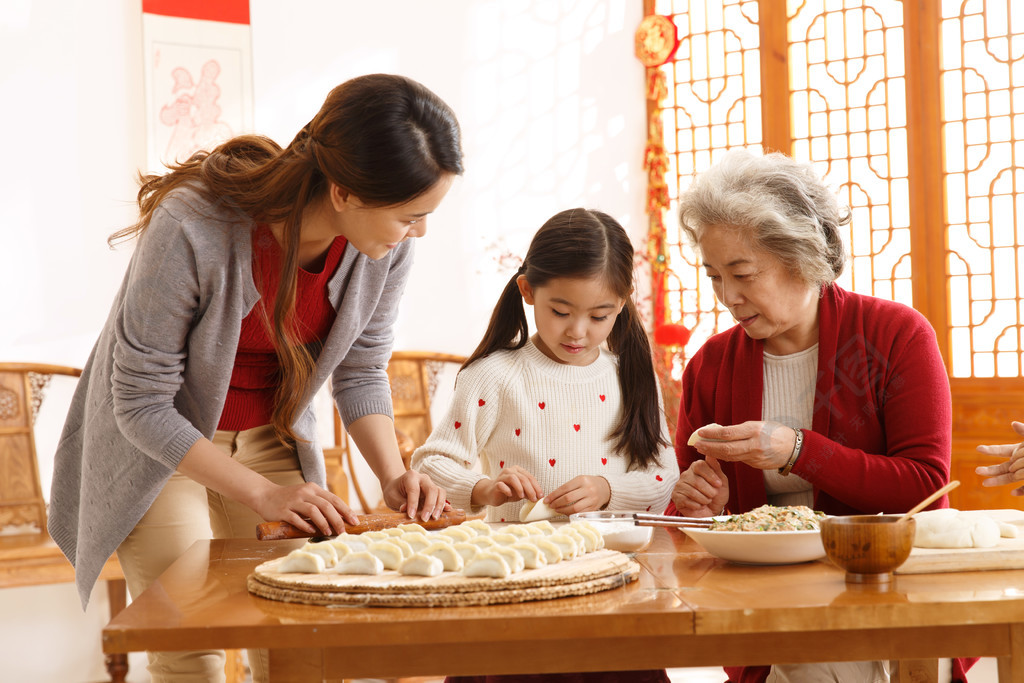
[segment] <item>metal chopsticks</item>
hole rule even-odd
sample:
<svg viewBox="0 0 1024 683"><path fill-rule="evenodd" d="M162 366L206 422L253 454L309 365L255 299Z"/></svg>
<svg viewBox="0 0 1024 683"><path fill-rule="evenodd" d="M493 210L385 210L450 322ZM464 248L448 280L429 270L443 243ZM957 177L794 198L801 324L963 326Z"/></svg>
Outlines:
<svg viewBox="0 0 1024 683"><path fill-rule="evenodd" d="M709 528L713 521L713 518L697 518L662 515L647 513L633 513L634 525L641 526L656 526L678 528L688 527L693 528Z"/></svg>

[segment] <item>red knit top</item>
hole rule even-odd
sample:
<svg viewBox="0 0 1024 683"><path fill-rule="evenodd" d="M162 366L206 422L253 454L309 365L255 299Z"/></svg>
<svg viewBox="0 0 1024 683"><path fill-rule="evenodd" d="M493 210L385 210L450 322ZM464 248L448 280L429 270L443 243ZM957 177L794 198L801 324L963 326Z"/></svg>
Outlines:
<svg viewBox="0 0 1024 683"><path fill-rule="evenodd" d="M280 378L280 368L272 338L268 332L262 311L267 311L267 317L272 320L283 254L279 244L267 225L257 224L253 236L253 276L262 298L243 320L229 388L217 429L238 431L268 424L272 421L275 394ZM295 318L299 341L304 344L325 339L335 320L336 312L328 298L327 285L340 262L347 240L341 235L334 240L327 253L322 269L316 273L299 268L298 273Z"/></svg>

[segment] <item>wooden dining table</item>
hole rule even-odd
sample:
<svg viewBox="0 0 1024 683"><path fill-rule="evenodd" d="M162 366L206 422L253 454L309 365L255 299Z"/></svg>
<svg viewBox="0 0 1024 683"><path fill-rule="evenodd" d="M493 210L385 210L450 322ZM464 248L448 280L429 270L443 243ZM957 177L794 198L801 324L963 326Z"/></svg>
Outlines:
<svg viewBox="0 0 1024 683"><path fill-rule="evenodd" d="M737 565L713 557L678 530L657 528L650 545L634 557L642 567L637 580L629 585L586 596L477 607L397 607L315 606L264 599L248 593L245 580L257 565L300 546L302 541L211 540L198 542L103 630L103 650L109 654L145 650L267 648L272 683L301 683L362 678L616 670L852 660L891 660L897 663L894 681L935 681L938 658L996 656L1001 683L1024 681L1024 570L896 575L886 587L847 584L843 572L825 560L780 566Z"/></svg>

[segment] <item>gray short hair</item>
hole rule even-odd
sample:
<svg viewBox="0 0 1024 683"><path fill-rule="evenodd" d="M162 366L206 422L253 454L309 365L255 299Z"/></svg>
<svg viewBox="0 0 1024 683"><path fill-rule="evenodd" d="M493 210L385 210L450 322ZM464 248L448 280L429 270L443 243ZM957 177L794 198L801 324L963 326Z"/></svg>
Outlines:
<svg viewBox="0 0 1024 683"><path fill-rule="evenodd" d="M750 238L752 246L774 256L794 274L812 286L822 287L835 281L842 272L846 261L846 251L840 235L840 227L850 222L851 212L824 183L810 165L798 162L782 153L756 155L742 148L727 151L710 169L699 174L679 198L679 215L681 227L690 243L697 249L704 231L711 226L727 226L739 229Z"/></svg>

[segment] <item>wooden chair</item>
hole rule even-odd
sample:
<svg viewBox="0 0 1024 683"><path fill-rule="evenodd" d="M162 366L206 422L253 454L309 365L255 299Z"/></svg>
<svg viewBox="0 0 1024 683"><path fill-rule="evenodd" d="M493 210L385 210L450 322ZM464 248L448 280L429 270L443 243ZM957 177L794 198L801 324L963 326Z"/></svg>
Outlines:
<svg viewBox="0 0 1024 683"><path fill-rule="evenodd" d="M396 436L403 459L407 468L414 450L426 440L432 429L431 402L436 392L440 379L439 375L446 366L461 366L466 357L451 354L420 351L394 351L387 368L392 394ZM347 500L349 476L354 491L365 513L373 512L375 508L368 503L356 477L348 436L335 409L334 414L335 447L324 448L329 487L338 495Z"/></svg>
<svg viewBox="0 0 1024 683"><path fill-rule="evenodd" d="M0 363L0 588L74 582L74 569L49 536L46 527L46 507L41 488L35 441L34 424L43 400L46 388L53 375L80 376L80 369L54 365L26 363ZM99 577L107 583L111 617L121 611L126 603L126 585L115 555L108 560ZM127 654L106 656L106 667L112 683L123 683L128 671Z"/></svg>

